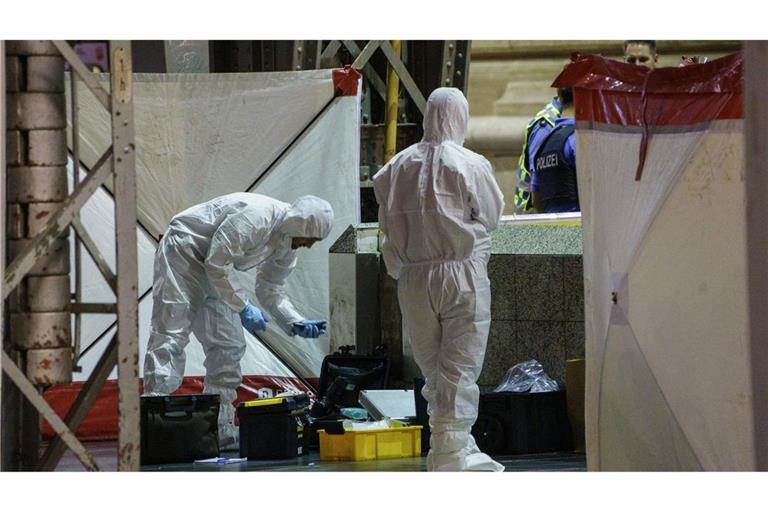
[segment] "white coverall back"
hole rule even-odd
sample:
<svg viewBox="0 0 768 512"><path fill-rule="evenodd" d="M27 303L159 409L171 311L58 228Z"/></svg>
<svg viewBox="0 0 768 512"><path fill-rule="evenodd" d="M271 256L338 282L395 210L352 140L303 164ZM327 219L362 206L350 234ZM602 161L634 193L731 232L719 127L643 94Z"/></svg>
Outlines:
<svg viewBox="0 0 768 512"><path fill-rule="evenodd" d="M257 267L255 295L270 319L290 335L293 323L305 320L295 309L284 292L284 282L296 264L297 256L291 245L292 237L324 238L330 233L333 217L332 209L326 201L312 196L302 196L292 205L255 193L232 193L189 208L173 218L157 250L154 266L153 305L150 334L144 366L144 393L168 395L181 385L185 367L185 349L192 331L203 346L206 372L204 392L220 394L219 438L222 448L232 448L237 442L237 432L234 426L234 402L241 379L240 362L245 353L246 343L239 315L247 301L247 294L231 269L246 270Z"/></svg>
<svg viewBox="0 0 768 512"><path fill-rule="evenodd" d="M428 470L484 470L503 471L503 467L481 452L470 433L478 414L479 390L476 384L483 363L490 323L490 285L486 269L491 247L490 232L497 227L504 207L503 196L493 176L491 165L484 157L462 147L468 123L468 104L460 90L453 88L439 88L430 95L425 111L423 140L394 156L373 178L379 209L379 224L385 236L382 251L388 273L398 280L398 296L403 319L403 332L410 341L415 359L425 378L423 394L428 402L431 433Z"/></svg>

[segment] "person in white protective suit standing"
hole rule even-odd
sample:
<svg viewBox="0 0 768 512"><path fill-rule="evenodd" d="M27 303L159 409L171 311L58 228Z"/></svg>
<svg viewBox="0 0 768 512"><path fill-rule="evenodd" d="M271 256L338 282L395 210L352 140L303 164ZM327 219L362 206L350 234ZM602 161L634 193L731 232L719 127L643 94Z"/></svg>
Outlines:
<svg viewBox="0 0 768 512"><path fill-rule="evenodd" d="M428 403L431 433L427 465L428 471L451 471L470 470L503 471L504 467L479 450L470 432L478 413L479 389L476 383L483 364L490 324L490 284L486 270L491 248L490 232L497 228L504 206L503 196L493 176L491 164L483 157L462 147L468 123L468 104L461 91L454 88L438 88L429 97L424 116L422 141L395 155L373 178L376 197L379 205L379 224L384 236L382 254L389 274L398 281L398 297L403 319L403 331L410 340L414 357L425 378L423 394Z"/></svg>
<svg viewBox="0 0 768 512"><path fill-rule="evenodd" d="M247 348L242 327L254 334L265 329L271 317L286 334L315 338L325 333L326 320L307 320L295 309L284 290L284 282L297 263L296 249L310 246L329 235L333 220L333 212L329 202L313 196L303 196L291 204L253 193L232 193L189 208L174 217L160 243L154 262L153 308L149 340L144 365L144 393L151 395L169 395L181 385L185 368L185 348L193 332L204 349L206 371L204 392L220 394L219 434L221 450L236 448L238 441L238 432L234 425L234 402L241 379L240 362ZM248 270L256 267L255 297L268 314L248 301L246 290L241 286L233 270Z"/></svg>

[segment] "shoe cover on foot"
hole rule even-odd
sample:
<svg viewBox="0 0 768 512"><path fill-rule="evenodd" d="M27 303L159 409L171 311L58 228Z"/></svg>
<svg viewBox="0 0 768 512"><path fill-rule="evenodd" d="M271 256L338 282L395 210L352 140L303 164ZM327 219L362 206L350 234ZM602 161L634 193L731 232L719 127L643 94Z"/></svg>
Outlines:
<svg viewBox="0 0 768 512"><path fill-rule="evenodd" d="M467 455L465 459L466 465L465 471L480 471L501 472L505 471L505 467L491 458L486 454L481 452L479 453L474 453Z"/></svg>

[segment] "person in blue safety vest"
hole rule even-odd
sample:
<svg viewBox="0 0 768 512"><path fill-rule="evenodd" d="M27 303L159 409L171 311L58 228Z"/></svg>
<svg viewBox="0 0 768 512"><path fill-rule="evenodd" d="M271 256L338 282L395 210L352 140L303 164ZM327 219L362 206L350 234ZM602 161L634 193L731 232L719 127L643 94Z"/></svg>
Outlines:
<svg viewBox="0 0 768 512"><path fill-rule="evenodd" d="M567 108L573 104L571 88L558 89L557 96L540 111L534 117L527 125L524 132L522 149L519 161L518 182L515 191L514 201L516 213L533 213L533 205L531 199L531 171L532 165L531 161L532 149L539 147L534 141L540 141L554 128L556 120L561 117L563 109Z"/></svg>
<svg viewBox="0 0 768 512"><path fill-rule="evenodd" d="M554 125L548 132L532 139L529 152L532 177L531 181L532 201L535 213L555 213L580 211L578 192L576 167L575 124L573 116L573 104L563 110L561 117L555 121Z"/></svg>

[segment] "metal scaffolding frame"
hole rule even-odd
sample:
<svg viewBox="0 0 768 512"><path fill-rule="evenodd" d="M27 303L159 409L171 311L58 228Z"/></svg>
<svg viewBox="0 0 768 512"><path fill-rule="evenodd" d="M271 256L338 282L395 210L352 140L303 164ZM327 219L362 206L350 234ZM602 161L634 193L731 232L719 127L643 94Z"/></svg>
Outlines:
<svg viewBox="0 0 768 512"><path fill-rule="evenodd" d="M45 256L59 235L72 228L79 241L94 258L105 279L116 293L117 304L80 304L80 285L76 287L76 301L69 308L74 314L117 312L117 332L64 419L59 417L35 387L4 350L0 356L3 370L53 429L57 436L49 445L38 465L38 469L53 470L68 447L87 470L99 470L96 461L74 434L82 422L111 371L117 364L119 397L118 470L138 470L140 452L139 425L138 340L138 275L137 260L135 154L131 70L131 41L110 41L111 92L107 92L66 41L53 41L55 46L71 66L73 85L78 77L111 115L112 143L83 181L76 179L73 192L49 220L32 242L8 265L2 278L2 300L6 299L38 261ZM89 199L110 177L114 177L115 201L117 274L112 274L79 220L79 212ZM78 141L77 102L74 86L72 100L73 140ZM75 341L75 359L79 356L79 336ZM80 169L75 165L76 177ZM77 281L81 278L78 268Z"/></svg>
<svg viewBox="0 0 768 512"><path fill-rule="evenodd" d="M423 114L426 103L426 99L422 93L400 57L395 51L389 41L383 40L370 40L361 51L354 41L349 40L335 41L330 42L321 55L320 62L326 62L336 54L342 46L346 47L355 60L352 65L356 69L361 70L376 92L384 99L386 98L386 86L384 82L370 64L370 60L376 51L380 49L395 72L418 109Z"/></svg>
<svg viewBox="0 0 768 512"><path fill-rule="evenodd" d="M382 40L357 41L351 40L326 40L319 42L322 49L319 60L320 67L332 67L344 58L352 60L352 66L362 72L366 85L362 98L361 153L360 179L361 183L361 214L365 223L375 219L377 209L373 195L371 178L387 160L386 149L394 153L419 140L421 131L420 119L424 113L426 98L434 88L444 86L455 87L465 91L468 83L470 40L426 41L402 41L402 53L395 49L391 42ZM374 101L380 98L389 114L382 121L374 111ZM403 87L386 87L389 76L398 80ZM381 75L384 62L387 75ZM397 112L396 129L392 126ZM376 59L379 53L385 59ZM400 89L405 92L400 98ZM342 57L342 51L349 56ZM386 123L391 128L387 132Z"/></svg>
<svg viewBox="0 0 768 512"><path fill-rule="evenodd" d="M5 270L6 220L6 191L5 178L0 179L0 283L3 283L5 278ZM0 136L2 140L0 147L0 169L5 177L6 167L6 100L0 103ZM5 51L5 41L0 40L0 90L4 96L6 92L5 76L6 74ZM5 300L0 300L0 337L4 339L5 333ZM5 358L5 354L3 349L3 344L0 342L0 368ZM2 456L3 440L0 435L0 461L4 460ZM0 406L0 429L3 424L2 411L2 406ZM2 397L2 375L0 371L0 397Z"/></svg>

